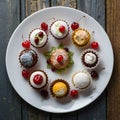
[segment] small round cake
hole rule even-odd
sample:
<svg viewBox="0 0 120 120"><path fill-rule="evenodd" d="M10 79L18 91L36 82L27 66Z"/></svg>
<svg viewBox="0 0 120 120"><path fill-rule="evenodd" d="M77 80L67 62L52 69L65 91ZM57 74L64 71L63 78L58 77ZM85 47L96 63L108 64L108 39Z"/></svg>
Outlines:
<svg viewBox="0 0 120 120"><path fill-rule="evenodd" d="M31 43L31 45L37 48L41 48L46 44L48 40L48 36L47 36L46 32L38 28L36 29L35 29L30 32L29 39Z"/></svg>
<svg viewBox="0 0 120 120"><path fill-rule="evenodd" d="M32 67L37 63L38 59L37 53L33 50L31 49L27 49L22 51L21 52L19 56L19 61L22 66L26 68L31 68Z"/></svg>
<svg viewBox="0 0 120 120"><path fill-rule="evenodd" d="M57 69L61 69L66 68L66 67L69 63L69 56L67 51L63 49L59 48L60 49L56 49L56 50L52 52L50 59L51 63L52 66Z"/></svg>
<svg viewBox="0 0 120 120"><path fill-rule="evenodd" d="M92 79L90 75L87 71L81 71L77 72L73 75L72 80L73 85L77 88L83 90L87 88L91 85Z"/></svg>
<svg viewBox="0 0 120 120"><path fill-rule="evenodd" d="M57 39L62 39L66 37L69 33L69 26L67 22L63 20L57 20L55 21L51 24L50 31L54 38L55 37Z"/></svg>
<svg viewBox="0 0 120 120"><path fill-rule="evenodd" d="M76 29L74 32L73 30L72 36L72 40L73 44L77 46L78 47L85 47L85 46L89 44L87 43L89 43L91 38L90 33L86 30L82 28L80 28Z"/></svg>
<svg viewBox="0 0 120 120"><path fill-rule="evenodd" d="M56 79L58 80L53 81L50 86L50 91L52 96L58 98L62 98L67 96L70 90L69 84L64 80L60 79Z"/></svg>
<svg viewBox="0 0 120 120"><path fill-rule="evenodd" d="M48 82L48 78L46 73L45 72L41 70L36 70L38 71L34 71L30 76L30 84L33 88L40 89L46 86Z"/></svg>
<svg viewBox="0 0 120 120"><path fill-rule="evenodd" d="M92 49L87 49L83 51L81 55L81 60L84 67L88 69L94 69L98 66L99 62L99 59L97 51L96 51Z"/></svg>

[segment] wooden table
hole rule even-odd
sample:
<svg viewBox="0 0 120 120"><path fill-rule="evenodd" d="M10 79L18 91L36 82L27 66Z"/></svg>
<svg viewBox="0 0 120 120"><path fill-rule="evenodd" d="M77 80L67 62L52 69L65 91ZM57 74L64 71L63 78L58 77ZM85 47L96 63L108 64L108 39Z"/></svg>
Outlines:
<svg viewBox="0 0 120 120"><path fill-rule="evenodd" d="M120 48L120 13L119 14L120 6L120 1L118 0L0 0L0 120L120 120L120 68L120 64L119 62L120 58L119 54ZM115 64L113 74L109 84L107 88L99 98L94 102L88 106L81 110L76 111L74 112L63 114L55 114L44 112L33 107L28 104L22 99L17 94L12 87L9 81L9 79L7 75L5 64L5 58L6 48L12 33L18 25L23 19L39 9L42 9L46 7L52 6L56 6L58 5L69 6L83 11L87 13L97 20L105 29L107 32L110 38L113 47L115 58Z"/></svg>

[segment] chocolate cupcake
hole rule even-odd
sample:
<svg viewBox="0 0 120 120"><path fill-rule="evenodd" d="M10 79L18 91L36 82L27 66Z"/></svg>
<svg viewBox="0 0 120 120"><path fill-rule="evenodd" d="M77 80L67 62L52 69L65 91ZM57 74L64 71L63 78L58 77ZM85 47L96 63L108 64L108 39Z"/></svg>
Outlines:
<svg viewBox="0 0 120 120"><path fill-rule="evenodd" d="M19 56L19 61L21 65L22 66L26 68L30 68L34 66L35 66L36 62L37 64L38 58L37 54L34 50L30 49L26 49L22 51L21 52Z"/></svg>
<svg viewBox="0 0 120 120"><path fill-rule="evenodd" d="M62 39L66 37L69 33L69 26L67 22L63 20L57 20L53 22L50 27L50 31L53 37L57 39Z"/></svg>
<svg viewBox="0 0 120 120"><path fill-rule="evenodd" d="M90 34L87 30L82 28L77 28L79 29L74 30L72 34L72 40L73 44L77 46L78 47L84 47L89 44L91 38Z"/></svg>
<svg viewBox="0 0 120 120"><path fill-rule="evenodd" d="M85 71L80 71L75 73L72 78L72 82L74 87L81 90L85 90L86 89L91 85L92 81L91 75L86 71L84 70Z"/></svg>
<svg viewBox="0 0 120 120"><path fill-rule="evenodd" d="M44 47L48 40L48 36L47 36L46 32L38 28L35 29L30 32L29 39L31 43L31 45L37 48L41 48Z"/></svg>
<svg viewBox="0 0 120 120"><path fill-rule="evenodd" d="M30 80L29 81L31 86L36 89L41 89L47 85L48 81L48 77L46 73L47 72L45 72L41 70L37 70L33 72L30 76Z"/></svg>
<svg viewBox="0 0 120 120"><path fill-rule="evenodd" d="M50 88L51 95L56 98L62 98L66 97L69 93L70 89L70 87L68 83L69 82L65 82L67 81L60 79L56 79L58 80L55 80L51 83Z"/></svg>
<svg viewBox="0 0 120 120"><path fill-rule="evenodd" d="M87 49L83 51L81 55L81 60L84 67L88 69L95 69L99 64L99 57L97 51L92 49Z"/></svg>

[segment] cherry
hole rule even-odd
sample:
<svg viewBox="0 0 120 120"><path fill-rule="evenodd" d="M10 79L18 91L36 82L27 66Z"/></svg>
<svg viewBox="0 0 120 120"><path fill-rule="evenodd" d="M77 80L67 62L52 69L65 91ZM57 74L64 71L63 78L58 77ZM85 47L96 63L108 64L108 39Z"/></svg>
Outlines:
<svg viewBox="0 0 120 120"><path fill-rule="evenodd" d="M48 29L48 25L44 22L42 22L41 25L41 29L45 31L49 30Z"/></svg>
<svg viewBox="0 0 120 120"><path fill-rule="evenodd" d="M98 49L99 45L97 41L96 43L95 41L91 43L91 47L94 49Z"/></svg>
<svg viewBox="0 0 120 120"><path fill-rule="evenodd" d="M93 78L97 78L98 77L98 73L95 71L91 71L91 77Z"/></svg>
<svg viewBox="0 0 120 120"><path fill-rule="evenodd" d="M26 80L29 76L29 74L28 70L24 70L26 69L22 70L22 75Z"/></svg>
<svg viewBox="0 0 120 120"><path fill-rule="evenodd" d="M39 37L43 37L44 33L43 35L43 32L40 32L38 33Z"/></svg>
<svg viewBox="0 0 120 120"><path fill-rule="evenodd" d="M61 55L60 54L57 58L57 60L59 63L63 61L63 56Z"/></svg>
<svg viewBox="0 0 120 120"><path fill-rule="evenodd" d="M34 76L33 80L36 85L41 84L43 80L43 77L39 74L38 74Z"/></svg>
<svg viewBox="0 0 120 120"><path fill-rule="evenodd" d="M30 42L31 41L27 40L23 42L22 41L22 45L23 47L28 49L30 46Z"/></svg>
<svg viewBox="0 0 120 120"><path fill-rule="evenodd" d="M65 26L60 26L59 29L60 32L63 33L65 32Z"/></svg>
<svg viewBox="0 0 120 120"><path fill-rule="evenodd" d="M47 90L41 90L40 93L43 98L47 98L48 96L49 95Z"/></svg>
<svg viewBox="0 0 120 120"><path fill-rule="evenodd" d="M74 30L78 28L79 28L79 23L75 22L74 21L71 25L72 30Z"/></svg>
<svg viewBox="0 0 120 120"><path fill-rule="evenodd" d="M76 90L71 90L71 93L70 93L73 98L79 97L78 96L78 91Z"/></svg>
<svg viewBox="0 0 120 120"><path fill-rule="evenodd" d="M39 39L37 38L35 38L34 41L36 45L39 43Z"/></svg>

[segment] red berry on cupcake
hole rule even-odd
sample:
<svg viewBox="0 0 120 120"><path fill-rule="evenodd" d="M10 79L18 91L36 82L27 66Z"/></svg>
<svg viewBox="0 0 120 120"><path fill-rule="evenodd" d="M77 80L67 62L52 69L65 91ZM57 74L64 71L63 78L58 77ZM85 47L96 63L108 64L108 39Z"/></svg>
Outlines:
<svg viewBox="0 0 120 120"><path fill-rule="evenodd" d="M35 75L33 80L36 85L41 84L43 80L43 77L41 75L37 74L38 75Z"/></svg>
<svg viewBox="0 0 120 120"><path fill-rule="evenodd" d="M63 25L59 27L59 31L62 33L66 32L65 31L65 25L64 27Z"/></svg>
<svg viewBox="0 0 120 120"><path fill-rule="evenodd" d="M23 42L22 41L22 46L27 49L30 48L30 42L31 41L27 40Z"/></svg>
<svg viewBox="0 0 120 120"><path fill-rule="evenodd" d="M94 41L91 43L91 47L94 49L98 49L99 45L98 42Z"/></svg>
<svg viewBox="0 0 120 120"><path fill-rule="evenodd" d="M44 34L42 33L44 32L40 32L38 33L39 37L41 37L42 38Z"/></svg>
<svg viewBox="0 0 120 120"><path fill-rule="evenodd" d="M41 29L45 31L49 30L48 29L48 24L44 22L42 22L41 25Z"/></svg>
<svg viewBox="0 0 120 120"><path fill-rule="evenodd" d="M78 91L76 90L71 90L71 92L70 93L73 98L79 97L78 96Z"/></svg>
<svg viewBox="0 0 120 120"><path fill-rule="evenodd" d="M39 42L39 38L35 38L34 41L37 46Z"/></svg>
<svg viewBox="0 0 120 120"><path fill-rule="evenodd" d="M26 80L29 76L29 71L24 69L23 71L22 69L22 75Z"/></svg>
<svg viewBox="0 0 120 120"><path fill-rule="evenodd" d="M60 54L57 58L57 60L59 63L63 61L63 56L61 55Z"/></svg>
<svg viewBox="0 0 120 120"><path fill-rule="evenodd" d="M79 23L75 22L74 21L71 25L72 30L74 30L78 28L79 28Z"/></svg>

